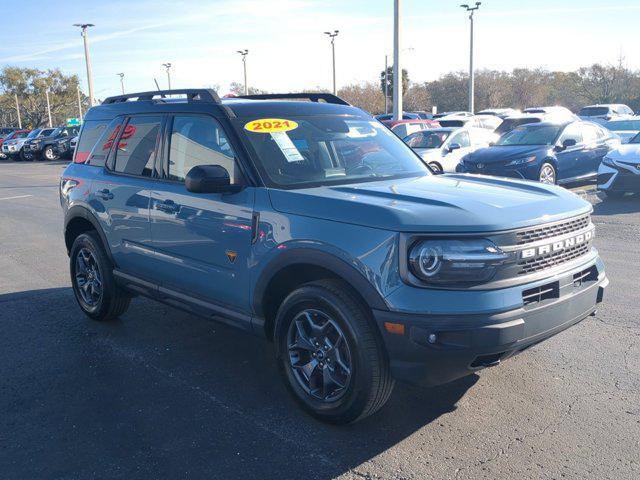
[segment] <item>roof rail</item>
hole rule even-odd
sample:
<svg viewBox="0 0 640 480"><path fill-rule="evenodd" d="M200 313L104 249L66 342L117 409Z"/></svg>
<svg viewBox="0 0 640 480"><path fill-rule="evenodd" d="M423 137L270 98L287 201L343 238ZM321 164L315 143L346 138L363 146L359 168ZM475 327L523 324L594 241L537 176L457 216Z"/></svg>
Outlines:
<svg viewBox="0 0 640 480"><path fill-rule="evenodd" d="M101 104L112 104L125 102L134 97L137 101L150 101L159 96L164 97L168 95L186 95L188 103L189 102L199 101L220 104L221 102L219 97L215 91L211 89L176 89L172 90L158 90L154 91L133 93L108 97Z"/></svg>
<svg viewBox="0 0 640 480"><path fill-rule="evenodd" d="M284 93L280 94L262 94L242 95L235 98L239 98L257 100L298 99L307 99L313 102L323 101L327 103L343 105L350 105L349 103L335 95L328 93Z"/></svg>

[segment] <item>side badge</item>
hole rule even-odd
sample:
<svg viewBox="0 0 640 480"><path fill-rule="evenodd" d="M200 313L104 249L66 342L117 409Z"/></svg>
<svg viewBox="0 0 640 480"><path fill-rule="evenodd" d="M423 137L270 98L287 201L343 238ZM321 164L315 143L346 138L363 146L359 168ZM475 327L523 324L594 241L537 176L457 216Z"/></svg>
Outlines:
<svg viewBox="0 0 640 480"><path fill-rule="evenodd" d="M237 257L237 252L230 250L226 250L226 252L225 252L228 259L232 264L236 262L235 261Z"/></svg>

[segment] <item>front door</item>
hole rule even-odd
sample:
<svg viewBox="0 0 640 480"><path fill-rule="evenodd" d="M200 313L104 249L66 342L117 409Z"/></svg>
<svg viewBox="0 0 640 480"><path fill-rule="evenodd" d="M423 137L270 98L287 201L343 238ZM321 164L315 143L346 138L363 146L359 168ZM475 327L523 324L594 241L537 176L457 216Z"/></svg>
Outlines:
<svg viewBox="0 0 640 480"><path fill-rule="evenodd" d="M577 122L567 125L558 140L557 145L562 146L566 140L575 140L575 145L569 146L556 153L558 168L557 176L559 181L565 181L580 176L583 169L580 163L584 149L581 124Z"/></svg>
<svg viewBox="0 0 640 480"><path fill-rule="evenodd" d="M251 244L254 188L248 187L237 193L202 194L189 192L184 185L185 178L190 169L199 165L221 165L228 171L232 183L242 183L242 177L235 160L235 154L222 127L216 119L207 115L185 115L173 116L168 133L165 160L165 181L158 183L151 193L150 210L152 244L160 266L158 273L163 287L225 307L248 312L249 298L249 267Z"/></svg>
<svg viewBox="0 0 640 480"><path fill-rule="evenodd" d="M449 137L442 148L442 165L445 172L455 172L458 164L463 157L472 151L469 131L463 130ZM456 145L460 147L449 151L451 145Z"/></svg>

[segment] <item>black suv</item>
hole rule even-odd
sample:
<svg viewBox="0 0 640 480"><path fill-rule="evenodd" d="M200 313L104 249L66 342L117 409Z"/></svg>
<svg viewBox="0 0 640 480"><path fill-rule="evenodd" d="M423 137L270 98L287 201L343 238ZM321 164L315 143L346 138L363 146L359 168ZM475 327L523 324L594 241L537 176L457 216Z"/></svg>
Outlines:
<svg viewBox="0 0 640 480"><path fill-rule="evenodd" d="M70 139L78 135L79 127L68 127L62 126L54 129L49 135L36 138L25 142L23 149L23 155L25 160L35 160L40 157L47 160L56 160L62 157L69 152L69 143Z"/></svg>

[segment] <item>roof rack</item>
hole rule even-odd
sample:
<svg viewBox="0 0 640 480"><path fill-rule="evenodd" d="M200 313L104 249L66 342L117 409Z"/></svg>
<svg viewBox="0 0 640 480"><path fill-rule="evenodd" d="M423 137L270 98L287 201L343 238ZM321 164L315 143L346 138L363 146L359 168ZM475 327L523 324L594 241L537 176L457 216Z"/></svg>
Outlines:
<svg viewBox="0 0 640 480"><path fill-rule="evenodd" d="M318 102L323 101L327 103L343 105L350 105L349 103L335 95L328 93L283 93L281 94L262 94L242 95L235 98L239 98L257 100L298 99L307 99L313 102Z"/></svg>
<svg viewBox="0 0 640 480"><path fill-rule="evenodd" d="M221 104L221 100L215 91L211 89L177 89L173 90L160 90L145 92L133 93L108 97L101 104L112 104L125 102L133 98L137 99L137 101L150 101L159 96L164 97L168 95L186 95L188 102L200 101Z"/></svg>

